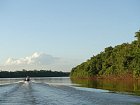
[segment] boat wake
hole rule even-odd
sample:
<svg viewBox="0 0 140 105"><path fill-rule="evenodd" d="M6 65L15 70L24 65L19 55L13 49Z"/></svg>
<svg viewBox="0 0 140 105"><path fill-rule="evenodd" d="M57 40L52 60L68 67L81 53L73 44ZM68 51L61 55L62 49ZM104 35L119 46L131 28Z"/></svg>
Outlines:
<svg viewBox="0 0 140 105"><path fill-rule="evenodd" d="M20 81L10 84L6 84L0 85L0 105L109 105L107 104L114 105L131 105L135 104L140 103L140 97L138 96L126 95L111 93L102 90L90 89L82 87L77 87L68 85L60 84L49 84L40 82L32 81L26 82L28 81Z"/></svg>

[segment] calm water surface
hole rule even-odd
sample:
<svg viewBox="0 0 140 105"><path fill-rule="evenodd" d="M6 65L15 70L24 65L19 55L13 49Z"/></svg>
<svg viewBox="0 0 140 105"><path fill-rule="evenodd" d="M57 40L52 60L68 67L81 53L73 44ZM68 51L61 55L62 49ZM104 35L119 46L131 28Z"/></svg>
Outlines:
<svg viewBox="0 0 140 105"><path fill-rule="evenodd" d="M130 92L134 93L135 89L137 94L138 91L139 93L139 82L132 86L130 84L130 89L125 88L129 85L124 86L123 84L124 89L121 89L120 85L121 83L117 86L114 84L108 81L100 81L74 80L71 81L70 79L65 77L57 78L55 77L49 78L45 77L47 78L32 78L32 81L29 83L24 83L23 78L5 79L0 79L0 105L140 105L140 96L125 94L116 93L112 92L114 89L115 91L126 90L126 92ZM134 90L133 91L130 91L130 90ZM123 92L125 91L120 91Z"/></svg>

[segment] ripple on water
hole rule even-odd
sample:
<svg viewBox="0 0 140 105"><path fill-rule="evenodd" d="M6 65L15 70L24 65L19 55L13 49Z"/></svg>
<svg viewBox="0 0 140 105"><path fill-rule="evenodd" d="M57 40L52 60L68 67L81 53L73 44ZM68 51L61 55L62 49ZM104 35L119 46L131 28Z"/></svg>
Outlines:
<svg viewBox="0 0 140 105"><path fill-rule="evenodd" d="M29 83L19 82L20 83L16 83L7 85L0 86L0 105L133 105L136 103L140 103L140 97L138 96L127 95L111 93L105 90L88 88L71 86L72 85L58 84L53 84L39 83L33 82Z"/></svg>

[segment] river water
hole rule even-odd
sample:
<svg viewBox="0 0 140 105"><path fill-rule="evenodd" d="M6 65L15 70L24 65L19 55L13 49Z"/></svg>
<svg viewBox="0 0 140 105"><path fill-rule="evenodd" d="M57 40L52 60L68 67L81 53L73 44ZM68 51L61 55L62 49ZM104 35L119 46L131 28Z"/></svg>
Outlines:
<svg viewBox="0 0 140 105"><path fill-rule="evenodd" d="M59 78L54 77L50 78L46 77L47 78L32 78L32 81L28 83L23 81L23 78L5 79L0 79L0 105L140 105L140 96L126 94L116 93L108 90L91 88L85 87L81 87L81 85L76 83L75 83L68 78L64 77L57 77Z"/></svg>

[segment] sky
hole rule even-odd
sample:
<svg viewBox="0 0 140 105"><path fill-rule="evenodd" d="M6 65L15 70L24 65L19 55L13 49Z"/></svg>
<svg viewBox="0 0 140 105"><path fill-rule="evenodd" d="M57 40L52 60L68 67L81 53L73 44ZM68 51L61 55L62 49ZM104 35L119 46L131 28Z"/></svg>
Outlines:
<svg viewBox="0 0 140 105"><path fill-rule="evenodd" d="M131 43L135 38L135 32L140 29L140 0L0 0L0 70L20 70L25 69L30 70L39 69L37 70L43 69L59 71L71 71L72 68L104 50L104 48L109 46L113 46L124 43Z"/></svg>

